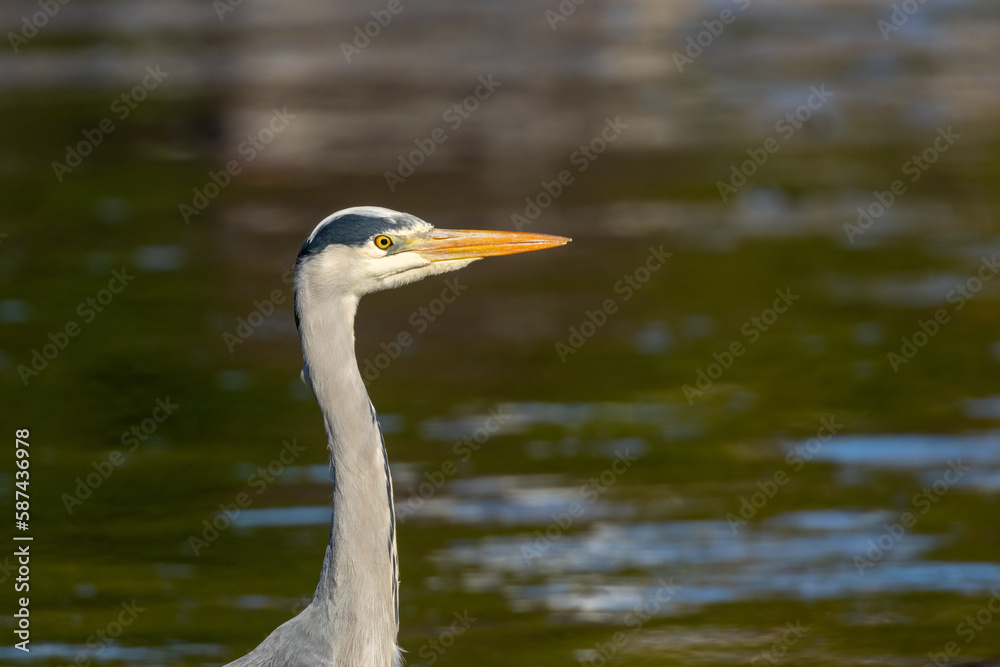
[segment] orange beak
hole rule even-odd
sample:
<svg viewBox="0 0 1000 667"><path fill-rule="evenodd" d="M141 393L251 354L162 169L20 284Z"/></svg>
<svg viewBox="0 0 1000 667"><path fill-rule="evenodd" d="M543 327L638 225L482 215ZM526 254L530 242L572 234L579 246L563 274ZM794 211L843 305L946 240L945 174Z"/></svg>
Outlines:
<svg viewBox="0 0 1000 667"><path fill-rule="evenodd" d="M407 249L418 253L431 261L442 261L468 259L528 252L561 246L571 241L568 237L541 234L500 231L435 229L426 241L416 243Z"/></svg>

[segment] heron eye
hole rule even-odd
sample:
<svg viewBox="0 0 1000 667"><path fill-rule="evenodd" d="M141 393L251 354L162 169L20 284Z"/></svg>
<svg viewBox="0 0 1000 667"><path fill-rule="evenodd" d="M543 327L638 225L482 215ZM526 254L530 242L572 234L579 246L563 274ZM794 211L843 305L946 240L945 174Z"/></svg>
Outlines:
<svg viewBox="0 0 1000 667"><path fill-rule="evenodd" d="M380 235L374 238L374 242L377 247L381 249L387 249L394 244L390 237L384 235Z"/></svg>

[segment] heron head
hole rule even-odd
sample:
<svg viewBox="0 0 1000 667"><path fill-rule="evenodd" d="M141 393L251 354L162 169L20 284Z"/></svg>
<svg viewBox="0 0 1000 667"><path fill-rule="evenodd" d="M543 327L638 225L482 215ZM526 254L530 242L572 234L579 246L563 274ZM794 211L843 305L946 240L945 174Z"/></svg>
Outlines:
<svg viewBox="0 0 1000 667"><path fill-rule="evenodd" d="M437 229L430 224L412 215L378 207L354 207L334 213L321 222L303 244L296 266L296 282L320 293L362 296L369 293L400 286L429 276L457 270L483 257L532 251L563 245L571 240L565 237L517 232L456 230Z"/></svg>

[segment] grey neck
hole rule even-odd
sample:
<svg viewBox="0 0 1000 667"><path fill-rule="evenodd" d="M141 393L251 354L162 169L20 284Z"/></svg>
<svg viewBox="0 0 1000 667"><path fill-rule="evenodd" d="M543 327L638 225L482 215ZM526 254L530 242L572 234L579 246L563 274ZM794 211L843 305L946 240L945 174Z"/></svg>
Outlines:
<svg viewBox="0 0 1000 667"><path fill-rule="evenodd" d="M380 429L357 365L354 349L354 320L358 299L350 295L337 298L325 298L322 304L312 303L299 311L310 315L299 323L305 363L304 374L322 411L329 443L331 472L334 479L333 510L330 540L312 607L314 612L329 625L334 653L366 665L391 666L398 658L396 639L398 624L398 578L394 514L388 464ZM308 300L311 296L300 291L296 299Z"/></svg>

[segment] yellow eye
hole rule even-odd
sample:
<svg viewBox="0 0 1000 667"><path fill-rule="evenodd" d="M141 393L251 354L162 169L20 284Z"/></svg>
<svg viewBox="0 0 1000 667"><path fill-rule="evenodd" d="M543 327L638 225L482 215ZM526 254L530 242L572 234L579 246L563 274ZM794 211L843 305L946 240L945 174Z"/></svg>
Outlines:
<svg viewBox="0 0 1000 667"><path fill-rule="evenodd" d="M380 235L374 238L374 242L377 247L381 249L387 249L394 244L390 237L384 235Z"/></svg>

